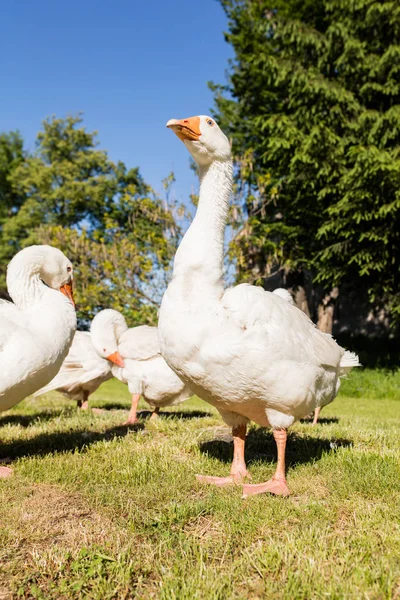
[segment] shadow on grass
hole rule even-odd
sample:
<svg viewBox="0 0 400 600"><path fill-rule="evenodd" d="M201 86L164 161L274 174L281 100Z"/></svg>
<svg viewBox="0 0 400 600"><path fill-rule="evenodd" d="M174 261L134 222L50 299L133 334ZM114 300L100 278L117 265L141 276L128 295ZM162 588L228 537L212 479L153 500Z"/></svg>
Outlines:
<svg viewBox="0 0 400 600"><path fill-rule="evenodd" d="M293 432L288 434L288 439L286 451L286 460L287 466L293 466L299 464L313 462L320 459L323 453L335 451L339 447L351 447L352 441L344 438L336 439L322 439L306 436L300 436ZM272 432L262 429L258 429L249 431L246 441L246 462L249 464L260 461L265 462L276 462L276 445L273 437ZM225 463L231 463L233 455L233 446L231 442L219 440L213 440L200 443L200 451Z"/></svg>
<svg viewBox="0 0 400 600"><path fill-rule="evenodd" d="M203 418L212 416L212 413L205 411L196 410L190 411L169 411L161 408L158 416L163 419L184 419ZM107 405L99 406L93 406L89 407L92 409L96 408L106 412L114 410L123 410L128 412L130 407L129 405L116 403L108 403ZM137 412L138 417L142 419L148 419L152 414L152 410L142 409Z"/></svg>
<svg viewBox="0 0 400 600"><path fill-rule="evenodd" d="M339 418L335 417L322 417L318 419L318 423L316 424L334 424L339 423Z"/></svg>
<svg viewBox="0 0 400 600"><path fill-rule="evenodd" d="M162 408L158 414L158 417L162 419L183 419L204 418L212 416L212 413L197 410L191 411L165 411L164 412ZM152 415L152 411L142 410L137 412L140 418L147 419Z"/></svg>
<svg viewBox="0 0 400 600"><path fill-rule="evenodd" d="M335 424L339 422L339 419L336 417L320 417L318 420L318 424ZM300 422L304 424L311 424L313 419L312 418L306 419L300 419Z"/></svg>
<svg viewBox="0 0 400 600"><path fill-rule="evenodd" d="M15 425L20 425L24 427L27 427L36 422L47 421L60 417L62 415L66 416L70 416L71 412L71 408L51 411L43 411L36 413L28 415L8 415L0 416L0 427L10 424Z"/></svg>
<svg viewBox="0 0 400 600"><path fill-rule="evenodd" d="M129 403L115 402L106 402L108 403L103 405L100 403L95 405L91 403L90 404L90 409L95 409L93 408L104 410L104 411L121 410L129 411L130 405Z"/></svg>
<svg viewBox="0 0 400 600"><path fill-rule="evenodd" d="M100 441L124 437L130 432L134 432L144 429L144 425L139 423L138 424L127 426L125 425L115 426L102 432L79 430L62 432L42 433L29 440L14 440L10 442L0 443L0 461L5 458L15 459L20 457L35 456L44 456L49 454L79 450L89 446Z"/></svg>

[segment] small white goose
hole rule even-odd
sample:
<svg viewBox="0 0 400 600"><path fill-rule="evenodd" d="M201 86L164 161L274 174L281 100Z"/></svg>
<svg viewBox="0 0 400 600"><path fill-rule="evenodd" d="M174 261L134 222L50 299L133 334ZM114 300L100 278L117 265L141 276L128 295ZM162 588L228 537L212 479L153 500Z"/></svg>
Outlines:
<svg viewBox="0 0 400 600"><path fill-rule="evenodd" d="M167 124L184 143L198 165L200 177L200 193L197 212L176 253L172 280L163 298L159 316L159 331L162 354L169 365L201 398L217 408L225 422L233 428L234 458L229 478L199 476L200 481L217 485L225 485L240 482L248 475L244 458L244 449L247 424L251 420L260 425L272 427L278 453L277 467L274 476L265 483L243 486L244 496L265 492L282 495L289 495L285 472L285 459L287 428L296 420L333 400L339 388L339 378L348 368L359 365L357 356L344 350L328 335L321 333L303 312L284 299L259 287L244 284L225 290L223 282L223 264L224 234L232 185L232 161L229 141L214 120L206 115L180 120L172 119Z"/></svg>
<svg viewBox="0 0 400 600"><path fill-rule="evenodd" d="M92 343L90 332L76 331L70 350L59 371L50 383L36 392L33 396L38 396L51 391L56 390L71 399L76 400L78 407L84 410L88 410L88 401L90 394L94 393L102 383L112 378L113 376L110 362L99 356Z"/></svg>
<svg viewBox="0 0 400 600"><path fill-rule="evenodd" d="M0 411L5 411L49 382L56 374L69 350L76 328L76 317L72 293L72 264L60 250L49 246L29 246L16 254L9 264L7 271L7 287L14 304L6 301L0 301ZM0 466L0 477L8 477L11 473L11 469Z"/></svg>
<svg viewBox="0 0 400 600"><path fill-rule="evenodd" d="M93 345L100 356L106 358L113 363L112 369L113 375L127 385L132 397L131 409L126 424L134 424L137 420L137 406L141 395L153 408L153 418L159 413L160 408L182 402L194 394L169 367L161 355L157 327L142 326L128 328L125 319L121 313L112 309L105 309L97 314L94 318L91 325L91 336Z"/></svg>

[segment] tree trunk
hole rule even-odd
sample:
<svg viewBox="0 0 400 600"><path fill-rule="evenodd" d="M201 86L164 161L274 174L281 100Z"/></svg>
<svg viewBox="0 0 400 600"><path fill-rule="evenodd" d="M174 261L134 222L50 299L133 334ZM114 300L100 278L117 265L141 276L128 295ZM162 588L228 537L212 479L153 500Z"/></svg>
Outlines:
<svg viewBox="0 0 400 600"><path fill-rule="evenodd" d="M334 315L335 304L337 299L339 295L339 287L334 287L330 292L325 295L318 307L318 320L317 325L318 329L325 333L332 334Z"/></svg>
<svg viewBox="0 0 400 600"><path fill-rule="evenodd" d="M299 286L294 292L294 298L296 306L302 310L308 317L311 317L308 302L306 291L304 287L303 286Z"/></svg>
<svg viewBox="0 0 400 600"><path fill-rule="evenodd" d="M306 288L307 274L304 270L296 270L284 269L281 270L282 276L282 285L288 289L294 298L295 305L299 308L309 317L311 317Z"/></svg>

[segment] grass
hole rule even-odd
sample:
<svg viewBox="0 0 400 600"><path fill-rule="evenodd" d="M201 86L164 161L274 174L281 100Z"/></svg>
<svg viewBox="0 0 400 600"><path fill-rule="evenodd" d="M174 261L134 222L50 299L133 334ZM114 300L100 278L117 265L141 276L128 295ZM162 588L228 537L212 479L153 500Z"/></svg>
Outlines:
<svg viewBox="0 0 400 600"><path fill-rule="evenodd" d="M114 380L103 385L92 398L91 405L108 408L103 414L79 413L73 403L54 393L40 399L28 399L0 417L0 458L8 457L14 460L14 477L0 482L0 598L95 599L229 600L234 599L400 599L400 438L399 434L400 394L400 372L358 370L344 382L340 397L321 413L321 424L313 429L309 423L297 423L291 430L288 452L288 479L293 495L286 499L264 496L241 499L240 488L217 490L197 485L194 473L227 474L232 451L229 434L215 410L196 398L170 410L156 422L148 422L144 412L137 427L129 429L121 425L130 402L126 388ZM254 483L267 479L274 470L275 450L270 432L253 426L248 437L247 456Z"/></svg>

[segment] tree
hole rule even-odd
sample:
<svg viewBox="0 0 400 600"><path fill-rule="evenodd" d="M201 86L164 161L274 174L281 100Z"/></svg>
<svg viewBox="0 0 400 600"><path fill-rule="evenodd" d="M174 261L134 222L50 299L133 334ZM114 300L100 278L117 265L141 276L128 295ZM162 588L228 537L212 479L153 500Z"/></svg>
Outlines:
<svg viewBox="0 0 400 600"><path fill-rule="evenodd" d="M232 138L234 152L238 156L236 217L239 230L230 251L238 265L239 278L252 278L262 283L278 269L301 275L309 271L322 286L322 295L338 286L352 282L359 290L367 289L371 300L389 305L393 316L400 317L398 282L400 251L400 159L399 154L400 132L400 7L399 3L373 0L318 0L311 2L260 0L220 0L229 18L229 31L226 37L236 51L227 86L214 86L218 120Z"/></svg>
<svg viewBox="0 0 400 600"><path fill-rule="evenodd" d="M144 254L136 243L133 235L128 235L111 224L105 235L89 235L85 229L79 232L75 229L57 226L40 228L37 233L41 242L56 246L66 253L74 265L74 284L79 324L81 328L86 328L97 312L104 308L113 308L122 312L132 325L147 323L155 325L157 321L157 311L165 286L164 271L154 262L149 254Z"/></svg>
<svg viewBox="0 0 400 600"><path fill-rule="evenodd" d="M23 142L22 138L18 132L5 133L0 134L0 281L4 280L6 264L10 255L10 250L3 241L3 228L6 221L16 214L25 200L25 196L17 193L12 184L12 173L23 161L26 155L23 146Z"/></svg>
<svg viewBox="0 0 400 600"><path fill-rule="evenodd" d="M122 162L112 163L104 151L97 149L96 134L87 132L81 125L83 119L79 116L62 119L53 118L45 121L37 139L37 148L34 155L26 157L9 175L12 188L23 200L17 211L4 222L2 245L11 256L22 247L34 243L49 243L60 248L74 262L78 318L83 325L101 308L112 307L123 311L131 323L155 322L157 306L165 286L165 277L175 251L179 230L175 220L175 205L167 206L142 179L138 168L128 169Z"/></svg>

